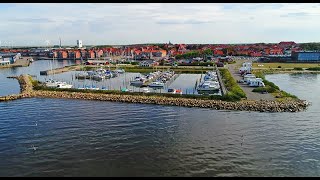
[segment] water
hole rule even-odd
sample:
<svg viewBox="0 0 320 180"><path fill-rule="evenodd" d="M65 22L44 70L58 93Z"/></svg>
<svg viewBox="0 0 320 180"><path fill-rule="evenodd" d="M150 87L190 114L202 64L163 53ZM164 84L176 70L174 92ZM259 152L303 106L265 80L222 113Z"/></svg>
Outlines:
<svg viewBox="0 0 320 180"><path fill-rule="evenodd" d="M42 71L47 70L51 68L50 63L52 63L54 68L57 68L81 63L79 62L81 61L61 60L50 61L48 60L38 60L40 61L35 61L28 67L24 67L6 68L0 69L0 96L3 96L11 94L17 94L20 92L20 88L18 83L17 80L13 79L9 79L6 77L11 76L16 76L22 74L28 74L33 75L35 79L39 80L43 80L48 77L44 76L40 76L40 71Z"/></svg>
<svg viewBox="0 0 320 180"><path fill-rule="evenodd" d="M281 74L265 76L269 80L274 82L281 88L313 103L305 112L293 113L270 113L229 111L144 104L135 104L78 100L32 98L0 103L0 176L7 176L320 176L320 150L319 117L320 97L314 93L320 86L319 75L298 75ZM14 81L7 81L11 88L15 86ZM38 150L33 150L33 145ZM1 82L1 94L3 85Z"/></svg>
<svg viewBox="0 0 320 180"><path fill-rule="evenodd" d="M67 82L73 85L74 88L77 88L89 86L94 86L100 88L104 87L110 90L119 90L123 88L131 89L136 92L143 92L142 88L136 87L130 85L130 80L132 80L137 76L143 76L139 73L132 73L128 72L121 74L117 77L109 79L105 79L101 81L97 81L89 79L76 79L75 75L81 71L72 71L51 75L46 76L40 75L40 71L51 69L51 65L53 69L82 63L78 60L74 61L70 60L38 60L33 63L28 67L21 67L6 69L1 69L0 80L2 82L0 85L0 96L3 96L11 94L16 94L20 91L18 83L15 79L9 79L5 77L10 76L24 74L28 74L32 75L34 79L38 80L43 82L50 79L54 79ZM169 88L181 89L184 94L199 94L195 88L195 82L200 80L201 74L181 74L178 78L171 83L170 82L166 83L164 88L147 88L152 92L163 93L167 93ZM221 94L221 91L215 94Z"/></svg>

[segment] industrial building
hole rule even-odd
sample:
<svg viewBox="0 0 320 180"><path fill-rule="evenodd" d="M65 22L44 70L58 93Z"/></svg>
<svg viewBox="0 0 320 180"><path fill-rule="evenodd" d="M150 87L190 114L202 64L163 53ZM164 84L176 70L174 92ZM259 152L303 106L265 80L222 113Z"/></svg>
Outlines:
<svg viewBox="0 0 320 180"><path fill-rule="evenodd" d="M0 66L9 65L10 64L10 60L6 59L1 56L0 57Z"/></svg>
<svg viewBox="0 0 320 180"><path fill-rule="evenodd" d="M21 54L19 53L0 53L0 61L1 65L12 64L16 61L16 60L21 58Z"/></svg>
<svg viewBox="0 0 320 180"><path fill-rule="evenodd" d="M291 55L271 55L262 57L258 60L261 62L311 62L309 63L316 62L320 62L320 52L318 51L295 51L297 52L292 52Z"/></svg>
<svg viewBox="0 0 320 180"><path fill-rule="evenodd" d="M82 48L83 47L82 40L77 40L77 44L78 48Z"/></svg>
<svg viewBox="0 0 320 180"><path fill-rule="evenodd" d="M292 52L292 59L293 61L306 62L319 62L320 60L320 52L316 51L299 51L297 52Z"/></svg>

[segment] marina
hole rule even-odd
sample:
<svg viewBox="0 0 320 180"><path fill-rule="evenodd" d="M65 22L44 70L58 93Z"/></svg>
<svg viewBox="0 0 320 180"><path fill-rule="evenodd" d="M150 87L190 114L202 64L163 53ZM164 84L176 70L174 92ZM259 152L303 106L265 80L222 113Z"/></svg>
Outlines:
<svg viewBox="0 0 320 180"><path fill-rule="evenodd" d="M55 74L47 75L43 75L37 76L37 80L42 81L46 81L54 76L55 78L65 82L73 86L72 88L82 89L105 90L117 90L135 92L144 92L167 93L172 93L167 90L174 88L179 90L179 94L193 94L195 95L208 93L206 92L198 91L196 84L203 80L199 79L206 76L204 74L177 74L171 70L160 70L145 74L146 73L134 73L126 72L122 69L118 68L114 70L110 70L110 68L96 68L95 70L87 71L69 71ZM221 92L220 87L209 93L218 95L222 93ZM198 77L190 81L186 81L183 79L188 79L192 77ZM142 89L148 89L148 91Z"/></svg>

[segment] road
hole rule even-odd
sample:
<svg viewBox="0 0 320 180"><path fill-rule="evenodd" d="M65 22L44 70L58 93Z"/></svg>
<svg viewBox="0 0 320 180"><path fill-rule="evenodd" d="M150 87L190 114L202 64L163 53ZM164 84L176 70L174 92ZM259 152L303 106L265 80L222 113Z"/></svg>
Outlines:
<svg viewBox="0 0 320 180"><path fill-rule="evenodd" d="M275 100L275 99L272 94L263 94L255 92L252 92L252 91L254 88L242 83L238 83L239 85L243 90L246 93L248 101L249 100ZM238 71L241 66L243 62L247 62L244 60L236 60L236 63L234 64L228 64L227 67L230 72L235 80L238 81L238 80L242 80L243 78Z"/></svg>

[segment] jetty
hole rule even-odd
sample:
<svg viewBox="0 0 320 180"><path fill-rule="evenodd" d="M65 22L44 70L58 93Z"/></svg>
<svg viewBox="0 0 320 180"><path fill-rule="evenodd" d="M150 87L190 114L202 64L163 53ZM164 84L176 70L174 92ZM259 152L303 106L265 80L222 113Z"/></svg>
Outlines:
<svg viewBox="0 0 320 180"><path fill-rule="evenodd" d="M75 65L73 66L65 66L61 68L58 68L50 70L40 71L40 75L49 75L63 73L63 72L76 71L80 70L80 66Z"/></svg>

